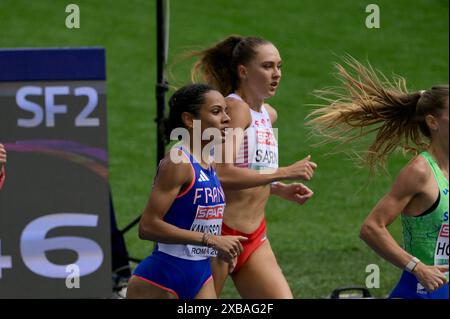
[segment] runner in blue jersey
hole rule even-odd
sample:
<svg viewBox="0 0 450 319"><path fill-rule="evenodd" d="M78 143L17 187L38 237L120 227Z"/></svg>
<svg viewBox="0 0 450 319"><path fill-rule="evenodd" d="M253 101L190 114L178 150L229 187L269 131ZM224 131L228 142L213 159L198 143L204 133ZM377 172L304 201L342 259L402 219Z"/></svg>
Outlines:
<svg viewBox="0 0 450 319"><path fill-rule="evenodd" d="M214 142L222 143L230 119L226 113L226 105L224 97L209 86L200 83L183 87L173 94L169 102L170 108L169 118L166 122L165 133L168 138L173 129L185 128L184 132L189 132L188 140L184 137L181 143L175 145L160 163L151 194L139 225L139 235L141 239L157 242L152 254L140 263L135 269L127 290L127 298L166 298L171 299L216 298L209 257L218 255L230 263L243 249L241 242L247 239L241 236L221 236L221 231L225 200L224 193L214 169L215 165L203 151ZM196 124L195 120L200 120L201 133L210 128L215 129L217 139L195 140L194 128Z"/></svg>

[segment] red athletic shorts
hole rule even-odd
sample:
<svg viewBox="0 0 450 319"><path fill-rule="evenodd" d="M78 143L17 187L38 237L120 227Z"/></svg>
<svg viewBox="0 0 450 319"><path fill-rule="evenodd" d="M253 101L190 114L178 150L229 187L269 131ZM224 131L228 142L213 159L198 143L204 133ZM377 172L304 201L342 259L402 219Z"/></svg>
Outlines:
<svg viewBox="0 0 450 319"><path fill-rule="evenodd" d="M266 239L266 222L264 218L259 226L253 233L249 234L238 231L229 227L223 223L222 226L222 230L221 234L224 235L243 236L248 238L248 240L241 242L243 246L244 250L238 257L237 263L232 273L236 273L245 263L252 253L258 249L260 245L264 243Z"/></svg>

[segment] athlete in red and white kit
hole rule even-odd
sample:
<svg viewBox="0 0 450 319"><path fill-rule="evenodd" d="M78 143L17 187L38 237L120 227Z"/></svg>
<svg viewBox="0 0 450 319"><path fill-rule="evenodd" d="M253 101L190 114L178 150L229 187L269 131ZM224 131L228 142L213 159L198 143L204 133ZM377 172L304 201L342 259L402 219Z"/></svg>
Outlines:
<svg viewBox="0 0 450 319"><path fill-rule="evenodd" d="M229 272L240 295L244 298L293 298L292 293L272 250L266 231L265 207L270 195L274 194L303 205L314 193L302 183L285 184L276 181L287 179L294 180L311 180L317 166L309 156L287 167L278 167L278 147L272 126L277 118L277 111L264 101L275 94L281 78L281 59L277 48L269 41L256 37L230 36L211 47L193 54L201 58L191 70L194 80L199 77L220 91L226 98L231 128L244 130L243 138L231 136L233 143L223 145L224 162L217 165L216 169L227 199L227 206L225 210L221 235L234 235L244 236L249 239L242 243L244 249L237 259L234 268L217 258L212 259L213 273L216 290L219 295ZM227 161L227 155L232 153L231 161Z"/></svg>

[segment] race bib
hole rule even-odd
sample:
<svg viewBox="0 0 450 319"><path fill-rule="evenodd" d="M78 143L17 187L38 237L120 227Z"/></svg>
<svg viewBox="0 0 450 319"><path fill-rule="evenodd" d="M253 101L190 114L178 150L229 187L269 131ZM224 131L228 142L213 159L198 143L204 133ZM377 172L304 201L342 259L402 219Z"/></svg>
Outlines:
<svg viewBox="0 0 450 319"><path fill-rule="evenodd" d="M267 171L267 173L270 173L278 168L278 147L276 139L271 129L263 128L256 128L253 132L255 136L251 136L256 140L256 148L254 151L254 155L250 164L250 168L257 170L263 171Z"/></svg>
<svg viewBox="0 0 450 319"><path fill-rule="evenodd" d="M218 205L207 206L203 206L199 205L197 208L196 216L190 229L192 231L204 233L208 233L213 235L220 236L221 232L222 223L225 206L224 204L216 204ZM187 249L187 255L191 257L213 257L217 256L217 250L213 248L205 247L207 246L190 245L186 245Z"/></svg>
<svg viewBox="0 0 450 319"><path fill-rule="evenodd" d="M436 244L434 264L437 265L448 265L449 263L449 225L447 222L446 224L442 224ZM448 271L446 274L447 280L448 278Z"/></svg>

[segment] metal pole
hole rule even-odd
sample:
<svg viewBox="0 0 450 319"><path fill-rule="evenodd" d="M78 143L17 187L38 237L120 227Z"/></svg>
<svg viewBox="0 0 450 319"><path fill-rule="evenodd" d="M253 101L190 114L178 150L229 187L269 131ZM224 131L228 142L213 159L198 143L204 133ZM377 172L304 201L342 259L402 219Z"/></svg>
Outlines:
<svg viewBox="0 0 450 319"><path fill-rule="evenodd" d="M157 0L157 74L156 89L157 111L157 116L155 120L157 124L157 165L164 156L165 150L165 145L163 133L161 125L165 114L165 94L168 90L168 83L165 76L165 66L167 58L167 50L168 44L167 42L168 24L166 20L167 16L166 15L168 9L166 0Z"/></svg>
<svg viewBox="0 0 450 319"><path fill-rule="evenodd" d="M168 83L165 74L165 67L167 62L168 48L168 44L169 20L168 16L169 12L169 0L157 0L157 9L156 13L157 23L157 45L156 49L157 57L157 72L156 91L157 115L155 119L157 132L157 166L162 158L164 157L165 149L165 143L162 128L162 124L165 113L165 94L168 90ZM139 223L141 216L138 216L128 225L120 231L123 234ZM130 260L139 262L140 260L135 258L129 257Z"/></svg>

